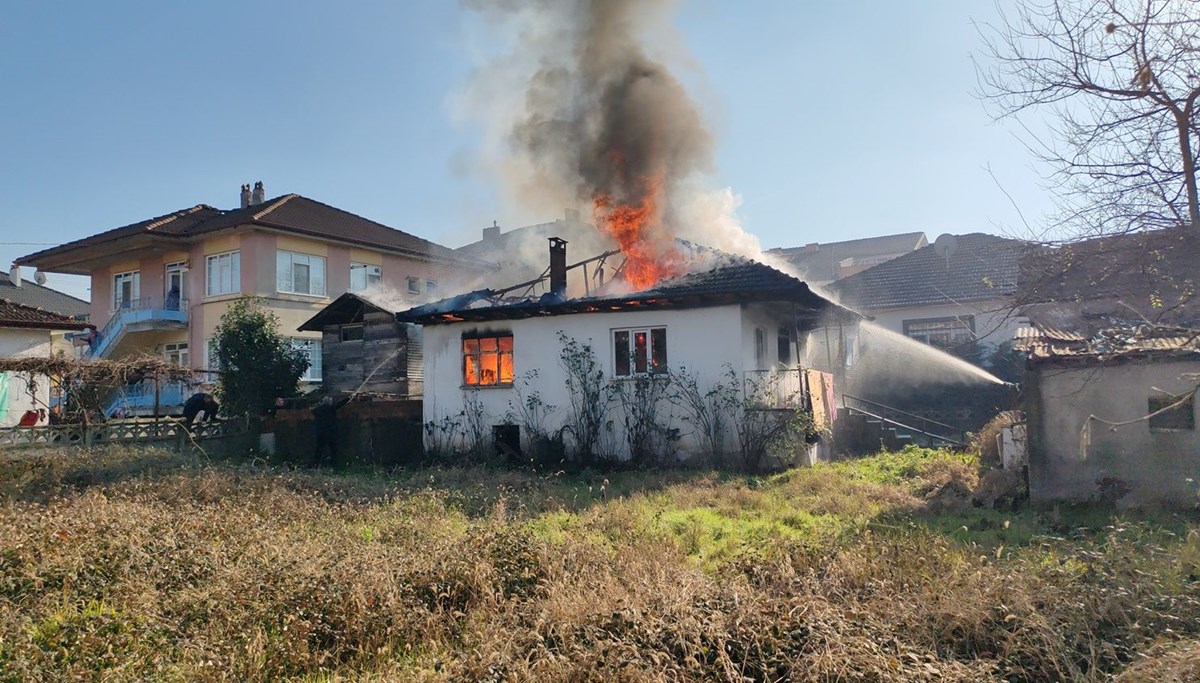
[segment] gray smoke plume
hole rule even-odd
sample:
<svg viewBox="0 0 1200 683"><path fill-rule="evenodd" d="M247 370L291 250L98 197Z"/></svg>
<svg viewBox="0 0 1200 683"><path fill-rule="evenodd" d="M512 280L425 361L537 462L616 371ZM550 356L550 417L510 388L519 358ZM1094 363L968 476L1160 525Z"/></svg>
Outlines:
<svg viewBox="0 0 1200 683"><path fill-rule="evenodd" d="M564 206L580 208L588 217L598 196L608 196L610 205L639 206L653 187L657 189L646 241L663 246L677 236L749 256L760 256L758 241L743 231L734 214L738 202L729 190L711 192L702 179L713 170L713 141L691 96L666 65L664 54L651 54L649 47L669 52L673 44L668 12L675 4L667 0L467 0L490 39L508 41L499 54L481 56L483 64L458 102L460 114L485 124L485 165L504 180L511 197L524 209L558 212Z"/></svg>

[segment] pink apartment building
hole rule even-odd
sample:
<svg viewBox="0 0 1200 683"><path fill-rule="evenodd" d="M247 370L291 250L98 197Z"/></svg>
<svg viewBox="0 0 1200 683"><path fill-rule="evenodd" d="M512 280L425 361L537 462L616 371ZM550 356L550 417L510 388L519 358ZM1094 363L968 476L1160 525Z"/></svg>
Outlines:
<svg viewBox="0 0 1200 683"><path fill-rule="evenodd" d="M416 236L294 193L266 200L262 184L242 186L240 208L225 210L202 204L109 230L20 258L16 263L51 272L91 276L91 320L101 330L89 353L96 357L119 357L149 353L198 369L209 369L212 333L230 302L246 294L261 297L280 320L282 331L310 354L311 366L304 380L314 383L321 381L321 334L296 329L331 301L347 291L379 290L394 300L418 303L448 295L474 284L495 266ZM136 386L113 400L113 407L139 413L154 401L140 400ZM167 411L191 389L178 386L175 396L159 396Z"/></svg>

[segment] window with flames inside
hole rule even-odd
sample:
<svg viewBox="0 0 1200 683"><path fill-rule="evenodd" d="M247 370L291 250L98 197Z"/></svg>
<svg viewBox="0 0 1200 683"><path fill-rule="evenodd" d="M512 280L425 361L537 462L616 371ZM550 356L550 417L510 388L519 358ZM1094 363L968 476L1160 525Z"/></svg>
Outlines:
<svg viewBox="0 0 1200 683"><path fill-rule="evenodd" d="M666 327L613 330L614 377L630 377L641 375L665 374L668 370L667 362Z"/></svg>
<svg viewBox="0 0 1200 683"><path fill-rule="evenodd" d="M463 358L463 385L468 386L497 386L512 385L514 377L513 354L513 338L511 334L464 336L462 340Z"/></svg>

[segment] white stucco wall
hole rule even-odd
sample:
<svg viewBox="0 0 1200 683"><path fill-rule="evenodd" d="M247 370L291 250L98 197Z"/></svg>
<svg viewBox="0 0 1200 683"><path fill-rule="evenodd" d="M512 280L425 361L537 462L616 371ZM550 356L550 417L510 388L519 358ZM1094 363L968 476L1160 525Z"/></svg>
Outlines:
<svg viewBox="0 0 1200 683"><path fill-rule="evenodd" d="M1029 373L1025 391L1030 392L1028 408L1029 475L1031 496L1035 501L1078 500L1100 497L1100 480L1121 481L1132 488L1122 502L1135 504L1161 500L1195 504L1200 491L1200 431L1152 431L1146 418L1150 397L1196 391L1196 382L1182 375L1200 372L1200 361L1161 359L1157 362L1131 362L1118 365L1066 368L1043 367ZM1115 428L1093 420L1085 443L1084 423L1092 415L1112 423L1133 422Z"/></svg>
<svg viewBox="0 0 1200 683"><path fill-rule="evenodd" d="M7 391L7 404L0 414L0 427L16 426L25 412L32 409L47 409L49 401L49 380L44 376L34 376L34 389L31 395L28 376L22 373L0 373L6 377L0 380L8 386L0 386L0 393ZM46 330L37 330L0 328L0 357L50 357L52 348L51 333Z"/></svg>
<svg viewBox="0 0 1200 683"><path fill-rule="evenodd" d="M461 343L463 332L511 332L514 338L514 371L517 377L535 368L539 373L535 387L543 400L558 407L548 420L549 429L561 428L569 414L570 398L566 385L566 375L559 362L561 348L557 332L563 330L579 341L590 341L607 379L613 376L612 329L666 326L668 363L673 369L685 365L703 387L718 382L727 362L741 373L746 352L744 348L742 311L737 305L701 309L652 311L627 311L571 315L485 323L462 323L427 326L423 329L425 363L424 420L429 423L457 413L464 408ZM485 387L477 390L489 425L501 423L511 401L518 400L512 387ZM681 451L693 450L698 445L687 433L688 427L675 416L672 424L684 432L678 446ZM614 432L607 437L612 445L621 444L623 436Z"/></svg>
<svg viewBox="0 0 1200 683"><path fill-rule="evenodd" d="M1024 319L1011 312L1011 303L1001 299L996 300L968 302L957 304L944 304L899 308L878 309L864 308L859 310L872 316L875 324L900 334L904 334L904 322L909 321L968 316L974 316L974 330L980 342L993 347L1003 342L1012 340L1017 329L1024 323Z"/></svg>

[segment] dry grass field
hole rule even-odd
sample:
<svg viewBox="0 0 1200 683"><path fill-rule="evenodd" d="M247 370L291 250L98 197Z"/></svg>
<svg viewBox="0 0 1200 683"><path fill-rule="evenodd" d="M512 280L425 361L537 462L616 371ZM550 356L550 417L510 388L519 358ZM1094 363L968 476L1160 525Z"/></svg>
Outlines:
<svg viewBox="0 0 1200 683"><path fill-rule="evenodd" d="M45 453L0 461L0 681L129 680L781 681L1196 680L1200 656L1200 517L1190 513L1129 514L1096 508L1003 512L972 508L964 495L977 480L971 456L915 449L765 477L683 472L546 475L483 469L433 469L389 474L288 471L259 463L214 463L158 452Z"/></svg>

